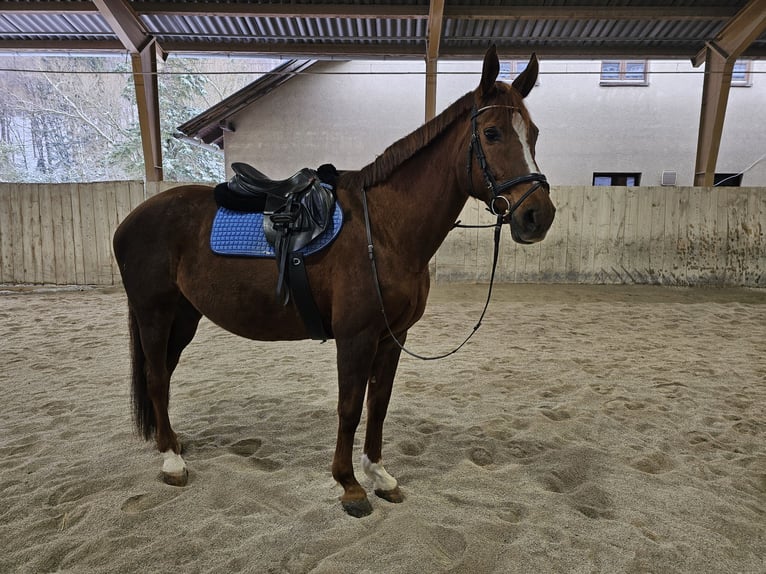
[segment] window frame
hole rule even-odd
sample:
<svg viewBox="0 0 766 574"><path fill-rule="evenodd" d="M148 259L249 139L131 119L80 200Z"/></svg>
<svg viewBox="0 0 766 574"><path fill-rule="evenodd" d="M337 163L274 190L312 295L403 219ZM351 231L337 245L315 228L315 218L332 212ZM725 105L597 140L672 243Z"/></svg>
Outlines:
<svg viewBox="0 0 766 574"><path fill-rule="evenodd" d="M600 82L600 86L649 86L649 61L645 59L633 59L625 60L611 59L601 61ZM629 65L639 63L643 66L642 78L637 78L629 77L633 72L629 71ZM605 78L605 65L613 65L617 63L618 69L616 78L612 77Z"/></svg>
<svg viewBox="0 0 766 574"><path fill-rule="evenodd" d="M640 186L642 172L623 172L601 171L599 172L593 172L592 179L592 187L636 187ZM603 179L606 178L610 178L610 184L597 183L597 179ZM614 183L614 179L625 179L627 183L623 184L619 183ZM627 182L631 177L635 182L630 186Z"/></svg>
<svg viewBox="0 0 766 574"><path fill-rule="evenodd" d="M516 79L516 77L524 71L529 62L525 60L500 60L500 71L497 79L506 82L511 82ZM539 73L534 85L539 86Z"/></svg>
<svg viewBox="0 0 766 574"><path fill-rule="evenodd" d="M734 68L732 68L732 72L731 87L752 87L752 77L751 73L752 69L752 60L746 59L739 59L735 61ZM735 79L735 68L739 65L744 65L743 75L743 79Z"/></svg>

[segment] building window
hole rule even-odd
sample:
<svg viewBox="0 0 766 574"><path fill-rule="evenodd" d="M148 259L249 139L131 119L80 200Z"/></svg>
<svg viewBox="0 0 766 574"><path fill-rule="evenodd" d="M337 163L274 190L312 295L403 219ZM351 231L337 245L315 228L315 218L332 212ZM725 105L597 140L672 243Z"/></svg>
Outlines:
<svg viewBox="0 0 766 574"><path fill-rule="evenodd" d="M742 173L714 173L714 181L713 185L723 187L740 187L742 180Z"/></svg>
<svg viewBox="0 0 766 574"><path fill-rule="evenodd" d="M600 86L613 86L636 85L644 86L648 85L648 77L647 72L648 66L646 60L610 60L601 62Z"/></svg>
<svg viewBox="0 0 766 574"><path fill-rule="evenodd" d="M528 61L520 60L513 60L509 61L500 61L500 71L498 77L499 80L511 82L522 72L527 68ZM539 85L539 75L537 80L535 85Z"/></svg>
<svg viewBox="0 0 766 574"><path fill-rule="evenodd" d="M641 174L637 172L593 172L593 186L636 186L640 185L640 180Z"/></svg>
<svg viewBox="0 0 766 574"><path fill-rule="evenodd" d="M737 60L734 65L732 76L731 86L744 87L749 87L752 85L751 76L751 60Z"/></svg>

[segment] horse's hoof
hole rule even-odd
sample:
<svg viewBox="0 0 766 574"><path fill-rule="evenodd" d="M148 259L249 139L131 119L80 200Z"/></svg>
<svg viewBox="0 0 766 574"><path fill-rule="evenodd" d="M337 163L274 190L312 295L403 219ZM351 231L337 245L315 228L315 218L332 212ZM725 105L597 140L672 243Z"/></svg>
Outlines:
<svg viewBox="0 0 766 574"><path fill-rule="evenodd" d="M377 489L374 491L377 496L389 502L394 503L400 503L404 501L404 497L400 490L398 486L393 489L385 491L386 490Z"/></svg>
<svg viewBox="0 0 766 574"><path fill-rule="evenodd" d="M188 471L185 467L180 473L175 473L163 472L163 480L167 485L182 487L187 485L188 479Z"/></svg>
<svg viewBox="0 0 766 574"><path fill-rule="evenodd" d="M341 501L345 512L351 516L357 518L365 517L371 514L373 510L372 506L366 496L364 499L348 501Z"/></svg>

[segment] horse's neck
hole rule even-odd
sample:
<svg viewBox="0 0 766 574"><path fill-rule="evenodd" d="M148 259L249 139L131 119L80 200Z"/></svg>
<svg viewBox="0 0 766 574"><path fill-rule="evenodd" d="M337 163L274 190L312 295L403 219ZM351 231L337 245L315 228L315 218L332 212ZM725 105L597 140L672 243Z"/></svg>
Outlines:
<svg viewBox="0 0 766 574"><path fill-rule="evenodd" d="M439 137L415 156L401 165L382 186L373 188L374 200L370 199L375 208L372 225L376 228L374 220L378 215L387 221L385 233L393 249L406 250L414 257L416 268L425 268L454 225L468 198L466 188L466 158L456 150L465 149L462 145L455 146L453 137Z"/></svg>

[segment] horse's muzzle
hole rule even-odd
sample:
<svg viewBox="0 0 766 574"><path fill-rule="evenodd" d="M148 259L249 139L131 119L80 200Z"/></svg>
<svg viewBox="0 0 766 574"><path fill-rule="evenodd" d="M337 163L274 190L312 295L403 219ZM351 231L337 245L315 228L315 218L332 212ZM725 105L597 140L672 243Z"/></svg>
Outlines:
<svg viewBox="0 0 766 574"><path fill-rule="evenodd" d="M547 186L540 188L530 195L510 213L505 215L502 222L509 223L511 234L514 241L521 244L530 244L541 241L546 235L553 222L555 215L555 207L550 199Z"/></svg>

